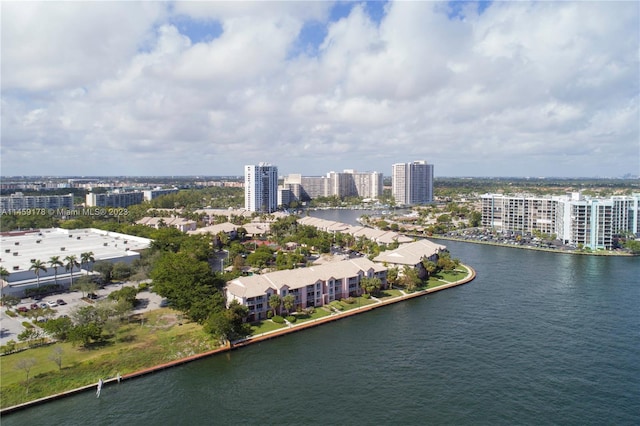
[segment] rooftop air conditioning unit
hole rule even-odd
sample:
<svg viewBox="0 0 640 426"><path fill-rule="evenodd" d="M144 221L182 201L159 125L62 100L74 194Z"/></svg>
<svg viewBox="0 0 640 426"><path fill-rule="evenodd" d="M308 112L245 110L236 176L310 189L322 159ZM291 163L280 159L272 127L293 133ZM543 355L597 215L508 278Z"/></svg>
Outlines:
<svg viewBox="0 0 640 426"><path fill-rule="evenodd" d="M61 247L61 249L60 247L61 251L65 251L65 247Z"/></svg>

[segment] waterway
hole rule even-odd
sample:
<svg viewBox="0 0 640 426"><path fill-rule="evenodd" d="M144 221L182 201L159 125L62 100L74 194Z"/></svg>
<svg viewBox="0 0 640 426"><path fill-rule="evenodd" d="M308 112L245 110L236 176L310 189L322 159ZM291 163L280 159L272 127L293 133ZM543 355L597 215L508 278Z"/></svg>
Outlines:
<svg viewBox="0 0 640 426"><path fill-rule="evenodd" d="M475 268L479 276L469 284L381 309L140 378L104 387L99 399L91 391L2 417L2 425L133 425L137 424L190 425L231 424L362 425L373 424L530 425L636 425L640 424L640 262L638 258L582 256L522 250L441 240L454 256Z"/></svg>

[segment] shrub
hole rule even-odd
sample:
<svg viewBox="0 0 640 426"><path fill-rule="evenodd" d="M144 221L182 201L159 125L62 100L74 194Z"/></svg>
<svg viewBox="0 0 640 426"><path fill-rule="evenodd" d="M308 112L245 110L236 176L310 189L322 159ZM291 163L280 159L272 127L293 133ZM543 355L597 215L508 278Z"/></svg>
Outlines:
<svg viewBox="0 0 640 426"><path fill-rule="evenodd" d="M307 307L309 308L304 309L304 313L308 315L312 315L311 314L315 313L315 308L313 307Z"/></svg>
<svg viewBox="0 0 640 426"><path fill-rule="evenodd" d="M283 317L279 315L276 315L272 317L272 321L279 324L284 324L285 321Z"/></svg>
<svg viewBox="0 0 640 426"><path fill-rule="evenodd" d="M348 304L354 304L356 302L355 298L351 297L347 297L349 298L342 299L341 301Z"/></svg>
<svg viewBox="0 0 640 426"><path fill-rule="evenodd" d="M267 310L267 318L270 319L273 317L273 311L269 310L268 312Z"/></svg>
<svg viewBox="0 0 640 426"><path fill-rule="evenodd" d="M365 299L370 299L371 295L369 294L364 294L361 296Z"/></svg>
<svg viewBox="0 0 640 426"><path fill-rule="evenodd" d="M23 321L22 324L25 328L30 329L34 327L33 324L27 321Z"/></svg>
<svg viewBox="0 0 640 426"><path fill-rule="evenodd" d="M297 317L293 315L290 315L286 317L286 320L291 323L292 323L296 322L297 318Z"/></svg>
<svg viewBox="0 0 640 426"><path fill-rule="evenodd" d="M150 288L150 284L147 282L142 282L144 283L139 283L138 287L138 291L144 291L149 289Z"/></svg>

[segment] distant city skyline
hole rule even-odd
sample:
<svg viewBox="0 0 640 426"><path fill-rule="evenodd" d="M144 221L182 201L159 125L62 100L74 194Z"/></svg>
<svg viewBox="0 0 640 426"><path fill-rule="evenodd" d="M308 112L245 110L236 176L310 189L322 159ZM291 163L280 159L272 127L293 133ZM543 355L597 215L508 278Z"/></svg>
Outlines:
<svg viewBox="0 0 640 426"><path fill-rule="evenodd" d="M393 164L420 158L436 166L435 177L620 177L640 174L640 36L640 10L635 2L261 2L1 2L2 45L0 176L243 176L243 164L277 163L280 175L322 176L329 170L378 171L390 177Z"/></svg>

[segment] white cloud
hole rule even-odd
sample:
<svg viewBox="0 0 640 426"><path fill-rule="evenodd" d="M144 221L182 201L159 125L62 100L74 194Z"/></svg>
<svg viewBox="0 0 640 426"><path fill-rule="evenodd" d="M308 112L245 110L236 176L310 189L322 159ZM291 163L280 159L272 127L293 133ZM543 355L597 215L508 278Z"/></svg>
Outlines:
<svg viewBox="0 0 640 426"><path fill-rule="evenodd" d="M331 4L324 2L247 3L243 2L107 3L4 3L2 9L2 174L241 174L243 164L267 160L280 166L281 171L317 174L339 169L378 170L388 175L392 163L424 158L436 164L436 175L546 175L619 174L638 171L638 9L633 3L495 2L479 16L471 5L465 8L463 19L448 19L445 3L415 2L390 3L379 25L370 19L364 6L355 4L347 17L328 22ZM328 31L315 56L292 53L304 24L310 20L325 22ZM204 41L192 40L170 21L176 15L219 23L223 32ZM47 163L39 161L33 152L47 154Z"/></svg>

